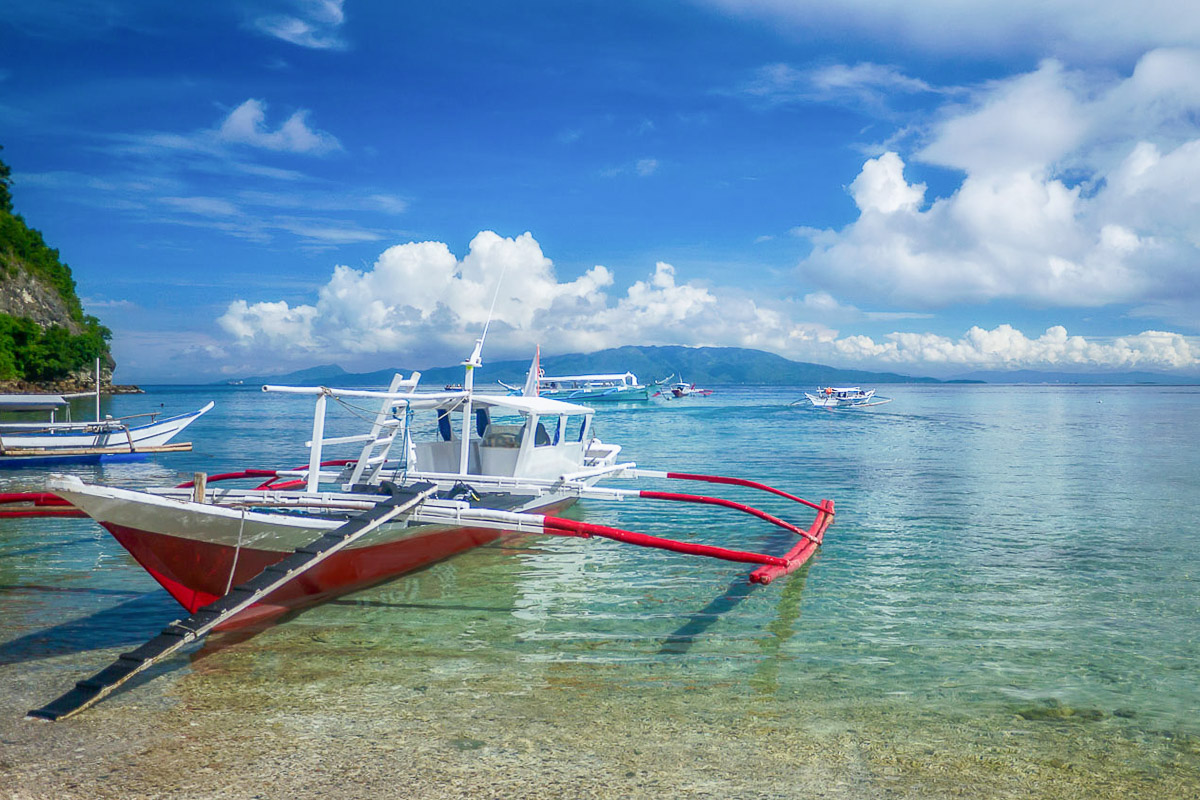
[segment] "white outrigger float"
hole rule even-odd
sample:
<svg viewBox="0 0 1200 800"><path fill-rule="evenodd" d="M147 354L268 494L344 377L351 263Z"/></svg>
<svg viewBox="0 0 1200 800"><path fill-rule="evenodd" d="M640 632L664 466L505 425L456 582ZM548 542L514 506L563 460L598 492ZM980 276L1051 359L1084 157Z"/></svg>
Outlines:
<svg viewBox="0 0 1200 800"><path fill-rule="evenodd" d="M832 500L814 503L760 483L736 478L645 470L617 459L621 448L592 436L592 408L537 396L536 361L521 397L474 393L473 370L480 366L480 339L467 367L462 391L416 392L419 372L406 379L396 376L387 391L265 386L265 391L310 395L316 399L308 465L292 470L250 470L207 476L170 488L132 490L87 484L74 477L54 477L45 492L0 495L0 503L25 503L25 509L0 512L4 515L73 515L90 517L105 527L192 616L169 625L163 633L47 706L30 712L31 717L53 720L72 715L101 699L130 677L211 630L238 626L382 581L512 533L608 538L636 545L753 564L750 581L765 584L800 567L816 552L835 513ZM795 533L796 544L780 556L676 540L554 516L580 498L595 500L645 499L705 504L740 511ZM812 508L817 514L807 530L749 505L715 497L596 486L607 478L650 478L698 481L759 489ZM325 437L326 406L331 401L351 408L363 401L375 403L370 431L360 436ZM357 458L326 460L326 448L339 444L358 447ZM250 488L227 488L214 485L239 479L255 481ZM431 425L414 424L415 413L431 414Z"/></svg>
<svg viewBox="0 0 1200 800"><path fill-rule="evenodd" d="M805 392L805 397L812 406L829 409L838 408L857 408L881 405L890 402L892 398L875 397L875 389L864 390L860 387L822 387L818 389L816 394ZM796 400L793 405L799 404L804 401Z"/></svg>

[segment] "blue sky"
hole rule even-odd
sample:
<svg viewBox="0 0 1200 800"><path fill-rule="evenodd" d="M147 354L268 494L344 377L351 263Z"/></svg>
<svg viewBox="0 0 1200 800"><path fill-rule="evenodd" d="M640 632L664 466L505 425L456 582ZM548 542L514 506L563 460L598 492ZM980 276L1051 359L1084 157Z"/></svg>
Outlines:
<svg viewBox="0 0 1200 800"><path fill-rule="evenodd" d="M943 377L981 369L1155 370L1200 375L1200 11L1180 3L1034 2L711 0L648 2L373 3L333 0L186 4L46 0L0 5L0 156L12 167L15 207L71 265L86 309L113 329L118 381L196 382L333 362L354 370L451 364L466 356L496 297L485 360L636 344L730 345L766 349L798 360Z"/></svg>

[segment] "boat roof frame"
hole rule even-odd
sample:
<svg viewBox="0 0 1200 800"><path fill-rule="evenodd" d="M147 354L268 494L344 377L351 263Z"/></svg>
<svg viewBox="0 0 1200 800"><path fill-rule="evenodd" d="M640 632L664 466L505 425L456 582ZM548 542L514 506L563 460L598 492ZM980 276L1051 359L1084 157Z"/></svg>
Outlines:
<svg viewBox="0 0 1200 800"><path fill-rule="evenodd" d="M0 394L0 411L45 411L60 408L68 404L67 399L60 395L52 394Z"/></svg>
<svg viewBox="0 0 1200 800"><path fill-rule="evenodd" d="M341 389L325 387L303 387L264 385L262 391L340 397L391 400L397 405L406 405L415 410L431 410L435 409L452 410L459 408L470 397L473 406L481 406L491 408L507 408L522 413L546 416L594 415L595 408L539 396L509 395L499 395L462 391L415 392L411 391L393 392L374 390Z"/></svg>

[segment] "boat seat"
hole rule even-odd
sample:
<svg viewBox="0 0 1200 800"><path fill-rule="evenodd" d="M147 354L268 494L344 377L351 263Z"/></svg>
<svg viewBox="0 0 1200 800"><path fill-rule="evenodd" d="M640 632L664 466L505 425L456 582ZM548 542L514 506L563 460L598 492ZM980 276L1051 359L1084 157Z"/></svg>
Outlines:
<svg viewBox="0 0 1200 800"><path fill-rule="evenodd" d="M515 448L519 447L523 425L488 424L482 439L481 446L486 447L496 447Z"/></svg>

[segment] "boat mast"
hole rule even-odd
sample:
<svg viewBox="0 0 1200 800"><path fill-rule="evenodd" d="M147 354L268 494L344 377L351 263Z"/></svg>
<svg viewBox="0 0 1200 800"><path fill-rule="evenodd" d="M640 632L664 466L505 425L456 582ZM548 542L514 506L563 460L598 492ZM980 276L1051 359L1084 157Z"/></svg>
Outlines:
<svg viewBox="0 0 1200 800"><path fill-rule="evenodd" d="M95 421L100 423L100 405L101 383L100 358L96 356L95 363L95 369L96 379L95 384L96 388L95 397Z"/></svg>
<svg viewBox="0 0 1200 800"><path fill-rule="evenodd" d="M502 272L494 293L487 319L480 337L476 340L474 349L469 359L463 362L465 369L464 383L465 401L462 414L459 474L464 475L468 474L469 460L469 448L471 424L473 377L474 369L482 366L481 353L507 267Z"/></svg>
<svg viewBox="0 0 1200 800"><path fill-rule="evenodd" d="M463 362L465 372L463 388L466 396L462 414L459 474L466 475L468 471L472 405L473 375L475 368L482 366L481 351L486 335L487 325L480 338L476 340L475 347L469 359Z"/></svg>

